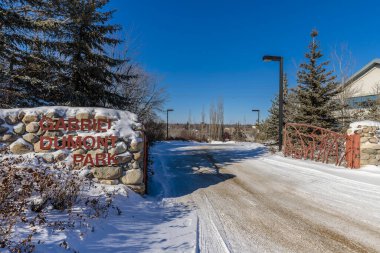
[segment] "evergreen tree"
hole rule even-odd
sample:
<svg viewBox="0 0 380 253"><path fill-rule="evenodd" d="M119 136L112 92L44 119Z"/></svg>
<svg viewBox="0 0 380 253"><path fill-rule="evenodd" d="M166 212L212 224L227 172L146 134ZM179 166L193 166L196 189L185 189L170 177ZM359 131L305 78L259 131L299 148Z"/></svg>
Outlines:
<svg viewBox="0 0 380 253"><path fill-rule="evenodd" d="M235 141L244 141L246 140L246 136L243 130L243 127L242 126L239 122L234 126L232 134L231 139Z"/></svg>
<svg viewBox="0 0 380 253"><path fill-rule="evenodd" d="M128 102L125 98L117 92L117 86L123 82L125 82L132 78L128 73L119 73L117 70L128 60L126 59L109 56L108 49L112 47L117 47L122 41L111 36L121 29L119 25L108 24L114 11L101 11L108 2L108 0L64 0L56 2L56 15L62 20L64 20L55 32L58 53L65 60L56 83L62 85L60 97L57 103L69 104L75 106L98 106L117 107Z"/></svg>
<svg viewBox="0 0 380 253"><path fill-rule="evenodd" d="M38 8L41 4L41 1L27 0L5 0L0 2L0 92L1 107L10 107L18 105L28 96L32 96L34 92L29 75L25 75L24 70L28 56L27 52L32 47L34 42L30 37L30 34L35 30L39 30L38 22L34 19L33 10Z"/></svg>
<svg viewBox="0 0 380 253"><path fill-rule="evenodd" d="M132 111L144 120L152 119L155 115L155 111L160 108L165 98L162 90L157 88L150 78L147 78L148 74L131 65L126 57L124 52L120 53L121 57L115 56L120 49L121 40L115 39L115 35L122 27L110 23L113 11L106 11L107 0L2 0L0 4L0 108L17 107L26 106L30 107L48 104L80 106L102 106Z"/></svg>
<svg viewBox="0 0 380 253"><path fill-rule="evenodd" d="M319 61L323 56L319 48L319 43L317 40L318 32L314 29L311 34L312 41L309 45L309 52L305 54L307 62L301 64L300 69L297 74L298 78L298 86L296 90L297 98L299 104L295 116L296 123L305 123L327 128L337 128L337 121L332 113L338 109L337 105L334 101L334 98L338 92L338 87L335 81L335 76L332 75L332 71L327 71L326 68L329 63L328 61L319 63Z"/></svg>
<svg viewBox="0 0 380 253"><path fill-rule="evenodd" d="M279 97L277 94L273 100L272 99L272 104L268 111L269 114L267 118L263 123L265 127L262 127L263 131L265 132L266 138L273 140L278 140L279 122ZM292 97L295 97L293 96L289 94L288 85L288 81L287 76L288 75L284 74L284 95L283 93L284 99L284 125L289 119L289 115L288 111L289 103L288 99L289 95Z"/></svg>
<svg viewBox="0 0 380 253"><path fill-rule="evenodd" d="M6 0L1 2L0 7L0 87L1 91L0 99L1 107L30 106L37 106L45 103L47 92L50 88L52 77L56 74L49 69L55 65L57 58L52 44L47 36L50 33L57 27L57 21L48 14L53 5L52 1L46 0ZM53 52L49 56L48 52Z"/></svg>

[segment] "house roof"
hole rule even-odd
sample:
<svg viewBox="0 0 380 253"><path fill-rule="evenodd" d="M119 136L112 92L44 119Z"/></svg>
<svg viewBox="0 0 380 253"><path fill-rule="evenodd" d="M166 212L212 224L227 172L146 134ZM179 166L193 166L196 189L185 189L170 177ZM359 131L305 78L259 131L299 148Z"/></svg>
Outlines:
<svg viewBox="0 0 380 253"><path fill-rule="evenodd" d="M345 86L350 84L356 80L358 79L365 74L374 67L378 65L379 67L380 65L380 58L376 58L370 62L361 69L355 73L349 78L345 84Z"/></svg>

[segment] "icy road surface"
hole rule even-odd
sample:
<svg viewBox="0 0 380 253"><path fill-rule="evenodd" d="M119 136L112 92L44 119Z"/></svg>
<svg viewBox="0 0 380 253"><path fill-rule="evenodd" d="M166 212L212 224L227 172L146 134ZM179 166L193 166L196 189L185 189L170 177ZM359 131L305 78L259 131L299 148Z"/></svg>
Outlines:
<svg viewBox="0 0 380 253"><path fill-rule="evenodd" d="M300 161L269 154L264 147L258 144L240 143L225 143L207 144L179 142L163 142L155 145L151 151L154 161L154 176L149 187L150 195L169 203L181 203L194 208L195 214L190 222L192 226L184 226L183 232L191 228L196 229L195 233L189 233L182 244L176 241L179 246L171 249L175 250L196 252L380 252L380 167L369 167L359 170L353 170L307 161ZM171 237L164 241L170 246Z"/></svg>

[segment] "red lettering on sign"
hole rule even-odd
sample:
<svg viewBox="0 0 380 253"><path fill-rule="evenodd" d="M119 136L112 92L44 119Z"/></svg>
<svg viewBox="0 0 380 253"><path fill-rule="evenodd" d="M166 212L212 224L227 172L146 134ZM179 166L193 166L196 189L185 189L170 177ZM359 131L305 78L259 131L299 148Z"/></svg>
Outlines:
<svg viewBox="0 0 380 253"><path fill-rule="evenodd" d="M104 153L100 153L96 154L96 166L105 165L107 165L106 156L106 154ZM99 163L102 162L102 164Z"/></svg>
<svg viewBox="0 0 380 253"><path fill-rule="evenodd" d="M75 118L69 118L68 121L68 130L71 131L75 131L80 130L79 124L78 123L79 121Z"/></svg>
<svg viewBox="0 0 380 253"><path fill-rule="evenodd" d="M74 164L76 164L82 162L84 158L84 155L80 154L74 154L73 156Z"/></svg>
<svg viewBox="0 0 380 253"><path fill-rule="evenodd" d="M51 149L52 143L52 141L50 137L46 136L41 136L40 139L40 149L43 150L47 150ZM48 142L48 145L46 146L45 147L45 142Z"/></svg>

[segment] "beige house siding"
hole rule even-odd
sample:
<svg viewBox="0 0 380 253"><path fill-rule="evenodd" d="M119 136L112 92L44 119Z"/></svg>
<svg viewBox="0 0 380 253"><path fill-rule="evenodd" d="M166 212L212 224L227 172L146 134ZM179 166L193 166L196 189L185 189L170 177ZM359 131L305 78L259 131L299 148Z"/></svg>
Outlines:
<svg viewBox="0 0 380 253"><path fill-rule="evenodd" d="M347 94L349 94L349 97L356 97L372 95L379 94L380 88L380 65L376 65L363 74L358 78L350 83L346 88L347 90Z"/></svg>

